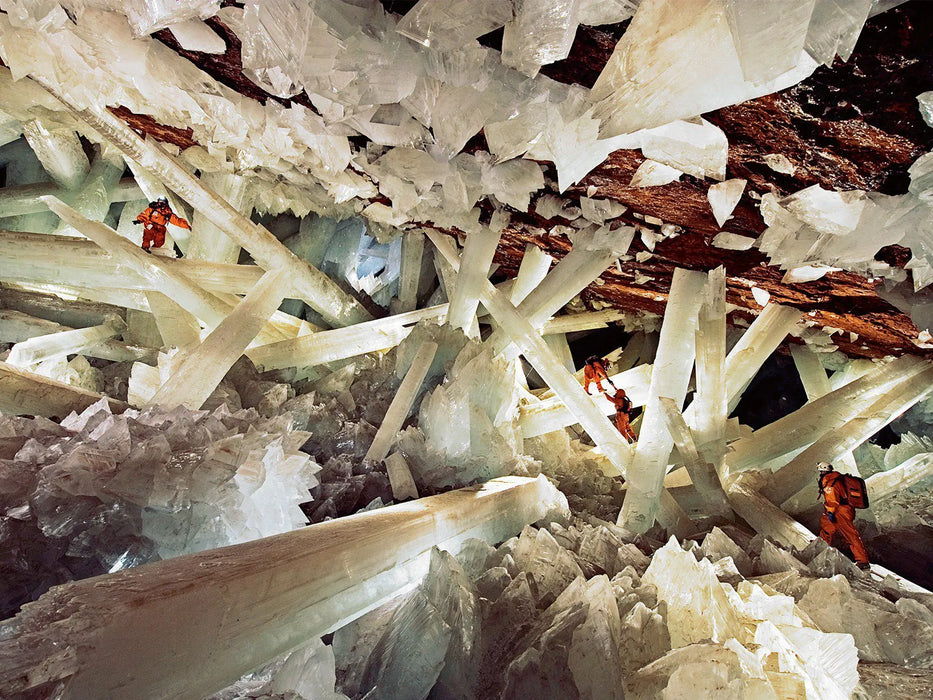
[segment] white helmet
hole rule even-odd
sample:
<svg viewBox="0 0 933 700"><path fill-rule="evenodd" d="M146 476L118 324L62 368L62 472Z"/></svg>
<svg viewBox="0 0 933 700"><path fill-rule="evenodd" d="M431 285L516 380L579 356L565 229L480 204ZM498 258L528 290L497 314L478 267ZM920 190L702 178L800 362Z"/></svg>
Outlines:
<svg viewBox="0 0 933 700"><path fill-rule="evenodd" d="M818 471L822 473L832 471L833 467L830 463L820 461L822 462L818 462L817 467Z"/></svg>

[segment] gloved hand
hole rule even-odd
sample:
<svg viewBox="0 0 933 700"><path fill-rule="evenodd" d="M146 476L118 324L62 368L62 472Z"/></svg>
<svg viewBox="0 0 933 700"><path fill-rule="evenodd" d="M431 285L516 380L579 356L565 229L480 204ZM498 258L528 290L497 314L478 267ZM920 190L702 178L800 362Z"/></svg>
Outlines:
<svg viewBox="0 0 933 700"><path fill-rule="evenodd" d="M828 519L831 523L835 523L836 522L836 518L835 514L831 512L827 512L827 515Z"/></svg>

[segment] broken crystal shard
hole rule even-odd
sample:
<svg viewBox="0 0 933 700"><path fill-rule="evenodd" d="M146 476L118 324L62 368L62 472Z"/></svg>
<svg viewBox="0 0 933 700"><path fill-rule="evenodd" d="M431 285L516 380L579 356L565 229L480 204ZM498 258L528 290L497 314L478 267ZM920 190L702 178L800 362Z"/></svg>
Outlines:
<svg viewBox="0 0 933 700"><path fill-rule="evenodd" d="M679 170L659 162L650 159L644 161L638 168L633 175L629 184L630 187L652 187L665 185L678 180L683 173Z"/></svg>
<svg viewBox="0 0 933 700"><path fill-rule="evenodd" d="M396 32L436 51L450 51L470 44L473 40L502 26L512 18L512 6L508 0L484 0L480 3L473 0L421 0L397 23Z"/></svg>
<svg viewBox="0 0 933 700"><path fill-rule="evenodd" d="M920 111L924 121L925 121L928 126L933 127L933 91L927 91L917 96Z"/></svg>
<svg viewBox="0 0 933 700"><path fill-rule="evenodd" d="M23 124L23 134L45 170L53 180L67 190L77 189L88 174L90 166L79 137L73 130L59 129L52 129L41 121L37 119Z"/></svg>
<svg viewBox="0 0 933 700"><path fill-rule="evenodd" d="M282 271L268 271L254 288L233 310L173 372L149 403L171 407L182 405L192 409L199 409L217 387L223 378L279 305L289 284Z"/></svg>
<svg viewBox="0 0 933 700"><path fill-rule="evenodd" d="M360 514L265 539L160 562L56 588L18 617L16 634L6 640L0 675L5 689L17 693L46 682L65 681L73 694L102 698L121 691L137 697L159 695L203 696L236 680L242 674L331 629L336 629L419 580L427 570L430 548L435 545L455 552L471 536L499 542L527 524L563 508L559 492L544 479L506 477L483 485ZM50 635L50 619L67 620L67 632ZM353 567L348 571L342 562L349 549L355 551ZM253 618L254 624L226 625L231 613L242 622ZM52 664L64 646L69 664ZM64 599L84 601L76 607L61 605ZM180 667L175 662L180 652L190 662ZM222 590L237 590L234 599L221 594ZM119 652L120 663L115 666L107 661ZM25 677L22 668L35 669ZM188 630L179 635L179 624Z"/></svg>
<svg viewBox="0 0 933 700"><path fill-rule="evenodd" d="M418 492L409 467L404 457L401 453L397 452L390 455L384 460L392 489L393 496L396 501L400 501L419 498Z"/></svg>
<svg viewBox="0 0 933 700"><path fill-rule="evenodd" d="M730 216L741 198L747 183L746 179L736 179L728 180L710 187L707 193L707 197L718 226L722 227Z"/></svg>
<svg viewBox="0 0 933 700"><path fill-rule="evenodd" d="M411 410L438 349L437 343L425 341L419 347L401 384L396 392L377 433L364 458L380 462L385 458L395 440L397 434Z"/></svg>
<svg viewBox="0 0 933 700"><path fill-rule="evenodd" d="M728 144L725 134L716 126L701 118L698 123L678 120L662 126L638 132L642 152L647 158L698 178L709 177L720 181L725 178ZM653 178L664 174L664 171L652 174ZM645 186L637 183L631 186Z"/></svg>
<svg viewBox="0 0 933 700"><path fill-rule="evenodd" d="M723 231L719 233L712 239L711 244L714 247L729 250L747 250L751 249L756 240L755 238L744 236Z"/></svg>
<svg viewBox="0 0 933 700"><path fill-rule="evenodd" d="M793 0L783 3L779 11L774 7L748 0L728 0L725 4L727 18L743 76L750 83L764 82L776 75L792 70L796 66L803 48L814 7L814 0Z"/></svg>
<svg viewBox="0 0 933 700"><path fill-rule="evenodd" d="M201 20L195 19L173 23L168 28L181 46L185 50L211 54L223 54L226 50L226 42Z"/></svg>
<svg viewBox="0 0 933 700"><path fill-rule="evenodd" d="M837 53L844 62L848 60L855 46L863 26L873 6L873 0L816 0L806 38L804 48L815 60L824 65L831 65Z"/></svg>
<svg viewBox="0 0 933 700"><path fill-rule="evenodd" d="M628 133L665 124L676 119L684 119L789 87L811 74L818 64L801 51L790 70L772 72L753 82L746 80L726 17L725 3L718 0L704 0L692 3L685 13L682 3L672 0L644 0L593 87L592 97L597 103L596 116L603 120L600 129L603 136ZM778 23L778 8L769 6L767 10Z"/></svg>
<svg viewBox="0 0 933 700"><path fill-rule="evenodd" d="M676 268L665 313L647 401L633 461L626 474L629 486L617 523L635 532L644 532L654 524L664 475L673 445L672 437L665 424L659 401L661 397L671 398L679 408L684 401L695 355L695 332L698 313L707 279L707 274Z"/></svg>
<svg viewBox="0 0 933 700"><path fill-rule="evenodd" d="M532 77L536 75L541 66L566 58L569 53L577 28L576 8L578 0L520 0L515 5L511 19L506 23L502 44L502 63Z"/></svg>

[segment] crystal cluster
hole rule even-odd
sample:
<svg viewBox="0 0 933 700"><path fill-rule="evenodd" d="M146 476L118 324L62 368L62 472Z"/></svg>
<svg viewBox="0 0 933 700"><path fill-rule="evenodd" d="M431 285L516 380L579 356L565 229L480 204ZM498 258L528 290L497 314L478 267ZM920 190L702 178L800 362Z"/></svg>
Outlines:
<svg viewBox="0 0 933 700"><path fill-rule="evenodd" d="M318 467L307 454L297 452L309 433L292 430L290 416L266 419L252 409L231 412L222 406L213 412L155 408L113 415L104 400L57 424L42 418L3 418L3 537L5 592L2 602L4 616L54 584L133 566L146 562L259 538L299 527L308 522L298 505L310 499L308 489L317 484Z"/></svg>

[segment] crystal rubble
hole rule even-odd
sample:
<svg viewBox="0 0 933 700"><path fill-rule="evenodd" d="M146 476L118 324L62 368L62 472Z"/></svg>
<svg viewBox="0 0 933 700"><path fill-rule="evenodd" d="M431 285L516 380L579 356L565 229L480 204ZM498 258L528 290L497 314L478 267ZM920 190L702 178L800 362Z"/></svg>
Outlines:
<svg viewBox="0 0 933 700"><path fill-rule="evenodd" d="M529 522L561 514L567 504L548 481L508 477L477 487L373 511L261 540L177 558L55 588L16 617L16 633L4 644L2 670L4 686L14 692L59 683L73 695L109 696L118 689L136 695L202 695L213 692L255 668L325 632L340 627L421 579L428 569L431 548L436 546L456 552L471 536L498 542ZM48 663L63 643L70 651L70 663L53 667ZM132 643L126 639L128 628L140 634ZM190 662L181 668L176 665L179 652ZM158 625L159 620L172 620L171 625ZM235 619L242 621L233 627L226 623ZM179 624L189 630L180 635Z"/></svg>
<svg viewBox="0 0 933 700"><path fill-rule="evenodd" d="M364 458L380 462L386 457L412 407L430 368L438 348L437 343L425 341L419 347L397 392L390 405L375 437Z"/></svg>
<svg viewBox="0 0 933 700"><path fill-rule="evenodd" d="M157 176L214 224L249 252L259 264L269 268L283 268L287 270L296 293L310 306L336 325L346 325L367 320L369 314L354 300L349 297L322 273L296 257L266 230L250 221L224 200L216 195L157 145L143 140L121 121L109 113L96 108L82 109L63 95L52 91L74 114L145 169Z"/></svg>
<svg viewBox="0 0 933 700"><path fill-rule="evenodd" d="M59 426L42 419L4 419L3 430L29 437L23 446L3 460L3 470L20 474L16 487L3 496L6 509L21 509L14 530L4 530L4 546L21 558L6 569L11 595L2 602L5 616L52 585L175 555L235 543L294 529L306 523L298 504L307 499L317 466L297 450L309 434L292 430L288 418L263 419L254 411L189 412L185 410L111 413L102 398L79 414L72 413ZM37 548L46 551L46 556L34 556ZM125 409L111 400L114 409Z"/></svg>
<svg viewBox="0 0 933 700"><path fill-rule="evenodd" d="M526 359L567 407L574 413L586 432L620 473L624 473L631 453L616 429L596 407L571 374L562 367L526 317L513 306L504 295L487 280L482 287L480 299L495 320L509 335ZM446 239L428 230L427 235L452 266L459 266L458 255Z"/></svg>
<svg viewBox="0 0 933 700"><path fill-rule="evenodd" d="M182 405L192 409L199 409L215 390L229 369L240 356L281 302L286 290L291 284L284 277L283 270L267 272L257 284L233 310L203 341L194 351L190 352L148 403L171 407Z"/></svg>
<svg viewBox="0 0 933 700"><path fill-rule="evenodd" d="M662 325L657 354L654 362L648 396L633 460L626 473L628 489L617 523L633 531L644 532L654 524L664 475L673 445L673 439L665 424L659 401L661 397L671 398L679 408L684 401L695 355L695 331L707 275L678 268L675 271Z"/></svg>

